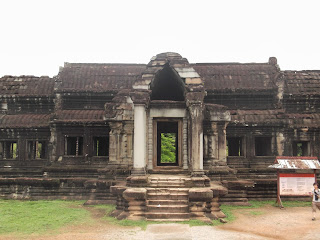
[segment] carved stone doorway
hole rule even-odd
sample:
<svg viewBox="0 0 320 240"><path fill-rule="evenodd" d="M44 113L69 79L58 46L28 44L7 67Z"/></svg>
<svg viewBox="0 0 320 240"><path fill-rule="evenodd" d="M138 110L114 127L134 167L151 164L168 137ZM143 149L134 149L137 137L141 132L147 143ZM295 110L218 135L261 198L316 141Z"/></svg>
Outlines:
<svg viewBox="0 0 320 240"><path fill-rule="evenodd" d="M154 165L158 168L165 167L163 168L172 167L181 167L182 165L181 161L182 151L181 152L182 146L182 121L177 119L174 120L170 119L156 119L154 122Z"/></svg>

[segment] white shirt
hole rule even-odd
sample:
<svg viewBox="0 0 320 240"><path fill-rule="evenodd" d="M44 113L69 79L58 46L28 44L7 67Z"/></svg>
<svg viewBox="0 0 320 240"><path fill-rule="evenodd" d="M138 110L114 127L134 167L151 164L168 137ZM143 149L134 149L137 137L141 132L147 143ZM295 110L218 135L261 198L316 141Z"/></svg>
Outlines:
<svg viewBox="0 0 320 240"><path fill-rule="evenodd" d="M313 198L313 202L320 202L320 189L317 190L313 189L312 192ZM316 193L318 196L318 200L315 199Z"/></svg>

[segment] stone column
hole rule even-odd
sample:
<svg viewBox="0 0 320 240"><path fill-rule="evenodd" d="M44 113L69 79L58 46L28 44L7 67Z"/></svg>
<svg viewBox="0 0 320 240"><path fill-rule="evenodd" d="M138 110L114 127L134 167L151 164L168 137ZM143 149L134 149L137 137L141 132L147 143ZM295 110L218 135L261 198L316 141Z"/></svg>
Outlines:
<svg viewBox="0 0 320 240"><path fill-rule="evenodd" d="M206 127L206 133L208 136L208 153L207 158L209 163L210 161L213 166L223 166L227 165L226 146L226 128L231 119L230 113L225 106L218 105L214 104L206 104L205 111L205 121L207 122Z"/></svg>
<svg viewBox="0 0 320 240"><path fill-rule="evenodd" d="M203 121L202 104L191 104L189 105L189 109L191 120L191 159L193 175L202 175L204 174L203 169Z"/></svg>
<svg viewBox="0 0 320 240"><path fill-rule="evenodd" d="M205 130L205 147L204 145L205 153L205 158L206 162L204 164L208 166L213 165L217 160L217 145L218 140L217 135L217 123L215 122L207 122Z"/></svg>
<svg viewBox="0 0 320 240"><path fill-rule="evenodd" d="M146 114L145 105L139 104L135 104L134 107L134 148L133 169L132 174L135 175L145 175L146 173L145 166L146 168Z"/></svg>
<svg viewBox="0 0 320 240"><path fill-rule="evenodd" d="M109 135L109 143L110 141L109 148L109 163L118 163L120 160L120 150L121 152L120 146L121 148L120 140L121 136L122 122L110 122L109 124L111 129Z"/></svg>
<svg viewBox="0 0 320 240"><path fill-rule="evenodd" d="M285 147L284 146L285 142L285 138L283 132L276 132L276 138L277 154L279 156L283 156L284 151Z"/></svg>
<svg viewBox="0 0 320 240"><path fill-rule="evenodd" d="M124 139L122 142L122 149L123 149L122 153L123 159L126 164L132 164L133 152L133 129L134 125L133 122L125 122L124 125L123 129L124 131Z"/></svg>
<svg viewBox="0 0 320 240"><path fill-rule="evenodd" d="M50 125L50 138L48 146L49 158L49 160L51 163L57 160L57 146L58 140L57 133L57 129L55 124L51 124L53 125Z"/></svg>
<svg viewBox="0 0 320 240"><path fill-rule="evenodd" d="M222 162L226 163L227 162L226 151L226 128L227 124L224 122L220 123L218 123L218 147L219 157L219 161Z"/></svg>
<svg viewBox="0 0 320 240"><path fill-rule="evenodd" d="M187 170L189 166L188 165L188 148L187 139L188 127L187 118L183 118L183 122L182 139L183 137L182 145L183 161L183 169Z"/></svg>
<svg viewBox="0 0 320 240"><path fill-rule="evenodd" d="M149 116L148 121L148 168L149 170L153 169L153 136L153 118Z"/></svg>

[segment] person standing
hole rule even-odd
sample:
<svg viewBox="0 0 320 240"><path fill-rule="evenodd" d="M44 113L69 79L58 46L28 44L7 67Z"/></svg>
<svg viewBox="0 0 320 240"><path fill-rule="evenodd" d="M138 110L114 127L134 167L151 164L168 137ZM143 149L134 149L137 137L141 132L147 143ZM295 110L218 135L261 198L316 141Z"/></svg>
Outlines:
<svg viewBox="0 0 320 240"><path fill-rule="evenodd" d="M320 211L320 191L318 187L318 184L315 182L313 185L314 188L312 192L313 199L312 200L312 211L313 215L312 220L314 221L316 220L315 216L316 212L316 208L318 208Z"/></svg>

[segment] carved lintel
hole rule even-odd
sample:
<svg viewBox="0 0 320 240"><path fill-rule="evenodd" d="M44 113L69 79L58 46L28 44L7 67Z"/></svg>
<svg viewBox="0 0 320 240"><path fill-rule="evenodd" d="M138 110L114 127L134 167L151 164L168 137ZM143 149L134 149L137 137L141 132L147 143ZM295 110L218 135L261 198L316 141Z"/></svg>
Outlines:
<svg viewBox="0 0 320 240"><path fill-rule="evenodd" d="M149 90L144 90L146 91L138 90L140 91L135 91L130 93L130 96L134 104L136 104L148 106L150 102L150 97L151 91Z"/></svg>
<svg viewBox="0 0 320 240"><path fill-rule="evenodd" d="M116 122L109 122L110 129L111 129L110 133L113 134L120 134L123 128L123 123L119 121L114 121Z"/></svg>
<svg viewBox="0 0 320 240"><path fill-rule="evenodd" d="M218 122L223 121L227 122L231 121L231 118L230 113L227 108L226 106L214 104L205 104L204 116L206 120L213 122L212 121Z"/></svg>
<svg viewBox="0 0 320 240"><path fill-rule="evenodd" d="M206 94L204 90L201 91L193 92L187 92L185 97L187 106L190 107L200 105L202 109L203 105L203 101Z"/></svg>

